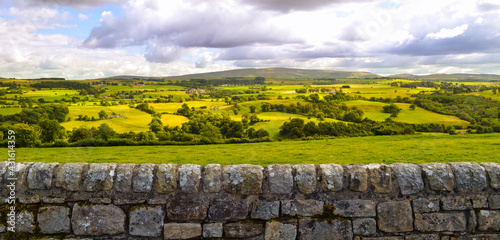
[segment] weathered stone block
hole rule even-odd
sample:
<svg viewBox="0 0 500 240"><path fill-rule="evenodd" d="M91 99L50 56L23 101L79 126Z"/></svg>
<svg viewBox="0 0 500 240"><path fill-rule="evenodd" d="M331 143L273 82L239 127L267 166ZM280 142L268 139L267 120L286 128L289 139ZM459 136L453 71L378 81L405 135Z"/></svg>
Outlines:
<svg viewBox="0 0 500 240"><path fill-rule="evenodd" d="M296 174L294 178L295 181L298 188L301 193L305 194L309 194L313 193L316 189L316 169L315 165L311 164L303 164L299 165L294 165L293 167L295 170Z"/></svg>
<svg viewBox="0 0 500 240"><path fill-rule="evenodd" d="M478 230L483 231L489 231L487 230L496 231L500 231L500 211L480 210L479 214L478 215Z"/></svg>
<svg viewBox="0 0 500 240"><path fill-rule="evenodd" d="M230 193L240 194L244 195L261 194L262 192L262 188L263 174L261 166L246 164L240 165L232 165L223 167L223 185L225 190Z"/></svg>
<svg viewBox="0 0 500 240"><path fill-rule="evenodd" d="M366 166L364 165L350 165L348 166L347 166L350 178L350 182L349 189L353 191L364 192L368 190L368 171Z"/></svg>
<svg viewBox="0 0 500 240"><path fill-rule="evenodd" d="M457 196L453 196L455 197L445 197L441 199L442 203L442 206L443 210L467 210L472 209L472 205L470 199L465 197Z"/></svg>
<svg viewBox="0 0 500 240"><path fill-rule="evenodd" d="M450 238L448 239L453 240L498 240L500 239L500 235L499 234L495 234L491 233L489 234L480 234L476 235L458 236L453 236ZM442 238L441 240L443 240Z"/></svg>
<svg viewBox="0 0 500 240"><path fill-rule="evenodd" d="M155 166L154 164L146 163L145 164L141 164L135 167L134 172L135 177L133 179L133 191L136 192L150 192L152 188L153 180L153 170Z"/></svg>
<svg viewBox="0 0 500 240"><path fill-rule="evenodd" d="M7 171L7 172L4 176L5 178L9 177L13 177L17 178L16 185L18 190L24 186L26 181L27 181L27 177L29 170L33 164L32 162L22 162L24 163L17 162L15 165L14 171ZM12 174L13 172L14 176L8 176Z"/></svg>
<svg viewBox="0 0 500 240"><path fill-rule="evenodd" d="M239 202L241 203L233 202L216 202L211 204L208 211L208 219L211 220L221 221L232 220L245 219L249 212L249 204L246 202Z"/></svg>
<svg viewBox="0 0 500 240"><path fill-rule="evenodd" d="M390 168L385 165L377 164L369 164L368 166L370 183L373 189L373 192L378 193L388 193L392 192L392 172Z"/></svg>
<svg viewBox="0 0 500 240"><path fill-rule="evenodd" d="M32 195L30 196L22 196L18 197L18 198L19 203L28 204L32 204L41 202L40 201L40 197L37 195Z"/></svg>
<svg viewBox="0 0 500 240"><path fill-rule="evenodd" d="M320 166L321 180L321 187L323 191L327 192L334 191L338 191L342 190L343 186L343 168L341 165L335 164L321 164Z"/></svg>
<svg viewBox="0 0 500 240"><path fill-rule="evenodd" d="M403 237L399 236L392 236L388 237L375 237L367 238L363 238L363 240L403 240Z"/></svg>
<svg viewBox="0 0 500 240"><path fill-rule="evenodd" d="M70 209L66 207L58 206L52 206L48 207L43 207L39 208L37 217L39 225L40 231L47 234L66 233L70 233Z"/></svg>
<svg viewBox="0 0 500 240"><path fill-rule="evenodd" d="M59 188L63 188L64 190L73 191L77 191L81 190L81 185L80 183L82 175L82 169L88 164L82 163L66 163L68 164L61 165L58 169L56 175L56 181L55 185Z"/></svg>
<svg viewBox="0 0 500 240"><path fill-rule="evenodd" d="M85 176L84 185L84 191L107 191L112 189L113 187L115 171L117 164L97 164L93 163L89 164L89 168Z"/></svg>
<svg viewBox="0 0 500 240"><path fill-rule="evenodd" d="M468 215L467 218L467 231L470 232L475 232L475 230L477 226L477 216L475 212L476 211L470 210Z"/></svg>
<svg viewBox="0 0 500 240"><path fill-rule="evenodd" d="M196 220L203 220L206 218L208 207L204 204L200 202L171 202L167 204L167 215L170 220L179 220L183 221Z"/></svg>
<svg viewBox="0 0 500 240"><path fill-rule="evenodd" d="M413 230L413 222L412 211L410 203L407 199L404 201L395 201L382 203L378 204L377 208L378 218L378 225L380 230L386 232L408 232Z"/></svg>
<svg viewBox="0 0 500 240"><path fill-rule="evenodd" d="M114 187L117 192L131 192L133 174L135 166L135 164L119 164L116 169L116 180L114 186L116 187Z"/></svg>
<svg viewBox="0 0 500 240"><path fill-rule="evenodd" d="M485 196L479 195L475 195L471 197L472 203L473 208L488 208L488 198Z"/></svg>
<svg viewBox="0 0 500 240"><path fill-rule="evenodd" d="M374 235L376 232L376 223L375 219L369 218L359 218L353 220L353 231L355 235L359 235L366 236Z"/></svg>
<svg viewBox="0 0 500 240"><path fill-rule="evenodd" d="M207 224L204 224L203 227L203 234L202 234L204 238L219 238L223 236L223 224L221 223L211 223Z"/></svg>
<svg viewBox="0 0 500 240"><path fill-rule="evenodd" d="M130 211L129 228L129 232L131 235L149 237L157 237L161 236L164 217L165 217L165 212L161 206L152 207L148 206L143 206L141 207L135 207Z"/></svg>
<svg viewBox="0 0 500 240"><path fill-rule="evenodd" d="M116 235L125 232L125 220L126 216L122 209L113 205L102 205L82 206L75 204L73 208L71 222L73 231L75 235Z"/></svg>
<svg viewBox="0 0 500 240"><path fill-rule="evenodd" d="M164 224L164 238L165 240L176 239L189 239L199 237L202 235L202 229L201 224L189 223L172 223L168 224Z"/></svg>
<svg viewBox="0 0 500 240"><path fill-rule="evenodd" d="M259 235L263 233L263 228L262 224L252 223L229 223L224 225L224 233L226 237L241 238L245 238L254 237Z"/></svg>
<svg viewBox="0 0 500 240"><path fill-rule="evenodd" d="M269 183L269 188L271 193L278 194L288 194L292 192L293 188L293 182L292 167L287 164L283 165L272 165L265 167L268 173Z"/></svg>
<svg viewBox="0 0 500 240"><path fill-rule="evenodd" d="M27 211L21 211L17 213L16 218L15 232L22 233L33 233L35 229L35 216L33 212Z"/></svg>
<svg viewBox="0 0 500 240"><path fill-rule="evenodd" d="M412 201L413 205L413 211L416 213L421 213L438 212L440 209L439 201L438 199L430 198L432 199L426 198L420 198Z"/></svg>
<svg viewBox="0 0 500 240"><path fill-rule="evenodd" d="M396 163L390 165L391 168L396 176L402 195L408 195L418 193L424 189L424 184L421 175L422 175L421 171L420 166L413 164Z"/></svg>
<svg viewBox="0 0 500 240"><path fill-rule="evenodd" d="M156 177L157 181L156 190L159 193L170 193L176 190L177 188L177 182L178 176L177 165L173 164L158 164L157 166Z"/></svg>
<svg viewBox="0 0 500 240"><path fill-rule="evenodd" d="M294 224L290 224L278 222L267 222L266 225L264 240L294 240L296 239L297 231L297 226Z"/></svg>
<svg viewBox="0 0 500 240"><path fill-rule="evenodd" d="M426 176L429 181L430 189L437 191L452 191L454 187L455 183L455 178L452 171L451 167L449 165L442 163L428 163L426 164L422 164L422 169Z"/></svg>
<svg viewBox="0 0 500 240"><path fill-rule="evenodd" d="M490 186L494 189L500 189L500 164L498 163L481 163L481 164L484 168L488 174L490 179Z"/></svg>
<svg viewBox="0 0 500 240"><path fill-rule="evenodd" d="M376 216L375 202L370 200L338 200L340 201L335 201L330 204L335 208L334 213L340 215L344 217L372 217Z"/></svg>
<svg viewBox="0 0 500 240"><path fill-rule="evenodd" d="M203 191L207 193L213 193L220 192L222 189L222 168L220 164L209 164L204 167L202 174Z"/></svg>
<svg viewBox="0 0 500 240"><path fill-rule="evenodd" d="M492 209L500 209L500 195L491 195L488 199L489 203L489 207Z"/></svg>
<svg viewBox="0 0 500 240"><path fill-rule="evenodd" d="M405 240L440 240L440 236L437 234L419 234L417 235L409 235L405 236Z"/></svg>
<svg viewBox="0 0 500 240"><path fill-rule="evenodd" d="M460 212L458 213L435 213L415 214L415 226L416 230L423 232L452 232L456 231L457 232L466 231L466 224L467 224L464 212Z"/></svg>
<svg viewBox="0 0 500 240"><path fill-rule="evenodd" d="M268 220L272 218L275 218L279 216L280 208L280 202L278 201L273 201L271 202L261 202L253 208L251 215L252 219L259 219Z"/></svg>
<svg viewBox="0 0 500 240"><path fill-rule="evenodd" d="M305 220L299 220L299 225L300 239L305 240L320 240L318 239L327 240L344 240L353 238L352 225L350 221L335 220L327 221Z"/></svg>
<svg viewBox="0 0 500 240"><path fill-rule="evenodd" d="M181 192L188 193L195 193L199 191L201 179L201 167L200 165L190 164L184 164L186 165L181 165L178 170L179 172L179 188Z"/></svg>
<svg viewBox="0 0 500 240"><path fill-rule="evenodd" d="M322 214L324 202L315 200L285 200L287 201L282 201L281 210L282 215L299 216L310 217L316 215Z"/></svg>
<svg viewBox="0 0 500 240"><path fill-rule="evenodd" d="M32 165L28 172L27 180L28 182L28 187L31 189L50 189L52 185L52 180L54 168L58 166L60 164L56 163L52 163L44 164L46 163L37 162Z"/></svg>
<svg viewBox="0 0 500 240"><path fill-rule="evenodd" d="M449 164L454 172L455 176L456 183L456 187L458 191L481 191L487 188L487 182L485 169L480 165L476 163L470 162L458 162L456 163L449 163Z"/></svg>

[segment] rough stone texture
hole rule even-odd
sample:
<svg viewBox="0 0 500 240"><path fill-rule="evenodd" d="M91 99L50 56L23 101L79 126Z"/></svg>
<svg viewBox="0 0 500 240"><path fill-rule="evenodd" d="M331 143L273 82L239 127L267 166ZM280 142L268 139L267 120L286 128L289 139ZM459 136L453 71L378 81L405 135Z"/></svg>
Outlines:
<svg viewBox="0 0 500 240"><path fill-rule="evenodd" d="M303 240L344 240L353 238L352 225L350 221L335 220L329 221L303 220L299 220L299 225L300 239Z"/></svg>
<svg viewBox="0 0 500 240"><path fill-rule="evenodd" d="M21 212L17 212L16 220L15 231L19 233L33 233L35 229L35 218L34 213L33 213L29 211L19 211Z"/></svg>
<svg viewBox="0 0 500 240"><path fill-rule="evenodd" d="M452 171L450 166L448 164L440 163L428 163L426 164L422 164L422 169L426 176L429 181L430 189L437 191L452 191L454 187L455 183L455 178Z"/></svg>
<svg viewBox="0 0 500 240"><path fill-rule="evenodd" d="M259 219L268 220L272 218L275 218L279 216L280 208L280 202L278 201L274 201L270 202L261 202L254 207L252 211L251 216L253 219Z"/></svg>
<svg viewBox="0 0 500 240"><path fill-rule="evenodd" d="M63 203L65 202L65 198L59 198L47 197L43 197L42 200L43 203Z"/></svg>
<svg viewBox="0 0 500 240"><path fill-rule="evenodd" d="M322 201L312 200L285 200L287 201L282 201L281 210L282 214L284 215L309 217L323 213L323 207L324 203Z"/></svg>
<svg viewBox="0 0 500 240"><path fill-rule="evenodd" d="M474 232L477 226L477 216L475 212L476 211L470 210L467 219L467 232Z"/></svg>
<svg viewBox="0 0 500 240"><path fill-rule="evenodd" d="M419 234L417 235L409 235L405 236L405 240L440 240L440 236L437 234Z"/></svg>
<svg viewBox="0 0 500 240"><path fill-rule="evenodd" d="M164 238L165 240L174 239L189 239L199 237L202 235L202 229L201 224L189 223L172 223L168 224L164 224Z"/></svg>
<svg viewBox="0 0 500 240"><path fill-rule="evenodd" d="M200 165L190 164L184 164L186 165L181 165L178 170L179 172L179 188L181 192L188 193L194 193L198 192L200 188L201 176L201 167Z"/></svg>
<svg viewBox="0 0 500 240"><path fill-rule="evenodd" d="M439 200L437 199L420 198L412 201L413 205L413 211L416 213L421 213L438 212L440 209Z"/></svg>
<svg viewBox="0 0 500 240"><path fill-rule="evenodd" d="M37 162L32 165L28 172L27 180L29 189L50 189L52 185L53 169L59 165L58 163L51 163L47 164L39 162Z"/></svg>
<svg viewBox="0 0 500 240"><path fill-rule="evenodd" d="M500 239L500 235L498 234L479 234L481 235L475 235L463 236L455 237L453 236L449 239L452 240L498 240ZM443 240L442 238L441 240Z"/></svg>
<svg viewBox="0 0 500 240"><path fill-rule="evenodd" d="M407 232L413 230L413 222L412 211L410 203L407 199L404 201L398 201L386 202L378 204L377 208L378 218L378 225L380 230L386 232Z"/></svg>
<svg viewBox="0 0 500 240"><path fill-rule="evenodd" d="M152 207L148 206L134 207L130 212L129 227L129 233L136 236L155 237L161 236L163 223L163 220L165 216L165 212L161 206Z"/></svg>
<svg viewBox="0 0 500 240"><path fill-rule="evenodd" d="M209 164L204 167L202 174L203 191L207 193L213 193L220 192L222 189L222 168L220 164Z"/></svg>
<svg viewBox="0 0 500 240"><path fill-rule="evenodd" d="M213 220L218 220L222 221L231 220L245 219L248 214L249 210L249 204L246 202L236 203L238 202L216 202L211 204L208 211L208 219Z"/></svg>
<svg viewBox="0 0 500 240"><path fill-rule="evenodd" d="M301 192L304 194L309 194L313 193L316 189L316 169L315 165L311 164L302 164L298 165L294 165L293 167L296 173L294 179L299 190Z"/></svg>
<svg viewBox="0 0 500 240"><path fill-rule="evenodd" d="M369 218L362 218L358 219L354 219L353 222L353 233L356 235L368 236L373 235L376 233L376 226L377 224L375 219Z"/></svg>
<svg viewBox="0 0 500 240"><path fill-rule="evenodd" d="M254 237L259 235L263 233L263 228L262 224L252 223L229 223L224 225L224 233L226 237L241 238L245 238Z"/></svg>
<svg viewBox="0 0 500 240"><path fill-rule="evenodd" d="M144 163L146 164L141 164L137 166L134 170L133 187L133 191L136 192L150 192L152 188L153 180L153 170L155 166L154 164Z"/></svg>
<svg viewBox="0 0 500 240"><path fill-rule="evenodd" d="M293 188L293 182L292 167L287 164L285 165L271 165L266 167L268 175L269 181L269 188L271 193L278 194L288 194L292 192Z"/></svg>
<svg viewBox="0 0 500 240"><path fill-rule="evenodd" d="M51 206L49 207L43 207L39 208L37 219L39 224L38 225L42 233L50 234L63 233L70 233L70 209L66 207L58 206Z"/></svg>
<svg viewBox="0 0 500 240"><path fill-rule="evenodd" d="M456 187L458 191L479 191L483 190L487 188L487 184L486 173L484 167L483 167L477 163L465 162L467 163L451 163L449 164L454 172L456 179Z"/></svg>
<svg viewBox="0 0 500 240"><path fill-rule="evenodd" d="M488 208L488 198L486 196L476 195L477 196L473 196L472 200L472 204L473 208Z"/></svg>
<svg viewBox="0 0 500 240"><path fill-rule="evenodd" d="M424 184L421 175L422 175L421 171L420 166L413 164L394 163L390 165L390 166L397 178L400 189L402 194L405 195L416 194L424 189Z"/></svg>
<svg viewBox="0 0 500 240"><path fill-rule="evenodd" d="M478 230L482 231L486 231L490 230L495 231L500 231L500 211L480 210L478 216Z"/></svg>
<svg viewBox="0 0 500 240"><path fill-rule="evenodd" d="M223 224L221 223L211 223L207 224L204 224L203 227L203 234L202 234L204 238L219 238L223 236Z"/></svg>
<svg viewBox="0 0 500 240"><path fill-rule="evenodd" d="M367 238L363 238L363 240L403 240L403 237L399 236L393 236L389 237L379 237Z"/></svg>
<svg viewBox="0 0 500 240"><path fill-rule="evenodd" d="M167 205L167 217L171 220L179 220L183 221L196 220L202 220L206 218L208 207L200 202L169 202Z"/></svg>
<svg viewBox="0 0 500 240"><path fill-rule="evenodd" d="M343 168L341 165L335 164L321 164L320 166L321 180L321 186L322 190L326 192L333 191L338 191L342 190L343 186Z"/></svg>
<svg viewBox="0 0 500 240"><path fill-rule="evenodd" d="M85 165L88 165L84 163L66 163L68 164L61 165L58 169L56 175L56 181L55 183L56 187L62 188L69 191L77 191L81 190L81 185L80 183L82 175L82 171Z"/></svg>
<svg viewBox="0 0 500 240"><path fill-rule="evenodd" d="M484 168L488 174L490 181L490 186L494 189L500 189L500 164L498 163L481 163L481 164Z"/></svg>
<svg viewBox="0 0 500 240"><path fill-rule="evenodd" d="M232 165L223 167L223 184L224 188L227 192L232 193L244 195L261 194L262 192L262 188L263 174L261 166L246 164L240 165Z"/></svg>
<svg viewBox="0 0 500 240"><path fill-rule="evenodd" d="M443 232L466 231L466 221L465 214L462 212L458 213L433 213L415 214L415 226L416 230L424 232Z"/></svg>
<svg viewBox="0 0 500 240"><path fill-rule="evenodd" d="M370 183L373 189L373 192L378 193L390 193L392 190L392 173L390 168L385 165L377 164L369 164L368 166Z"/></svg>
<svg viewBox="0 0 500 240"><path fill-rule="evenodd" d="M90 198L89 201L90 203L103 204L111 204L112 202L112 200L108 198Z"/></svg>
<svg viewBox="0 0 500 240"><path fill-rule="evenodd" d="M445 197L441 199L442 203L442 209L445 210L467 210L472 209L472 205L470 199L466 197L455 196L453 197Z"/></svg>
<svg viewBox="0 0 500 240"><path fill-rule="evenodd" d="M25 183L27 179L28 172L33 163L30 162L26 163L21 163L17 162L15 166L14 172L14 176L17 177L16 185L19 186L23 186ZM6 176L9 175L9 173L12 171L7 171L8 174L6 174Z"/></svg>
<svg viewBox="0 0 500 240"><path fill-rule="evenodd" d="M26 204L30 204L39 203L40 201L40 197L38 195L34 195L32 196L22 196L18 197L18 201L21 203Z"/></svg>
<svg viewBox="0 0 500 240"><path fill-rule="evenodd" d="M366 166L364 165L350 165L348 166L347 166L350 178L350 182L349 189L353 191L364 192L368 190L368 171Z"/></svg>
<svg viewBox="0 0 500 240"><path fill-rule="evenodd" d="M157 179L156 190L159 193L170 193L176 190L177 188L177 182L178 176L177 165L173 164L159 164L158 166L157 164L156 179Z"/></svg>
<svg viewBox="0 0 500 240"><path fill-rule="evenodd" d="M296 238L297 232L297 228L295 224L289 224L278 222L267 222L266 225L264 240L295 240Z"/></svg>
<svg viewBox="0 0 500 240"><path fill-rule="evenodd" d="M116 164L98 164L92 163L94 164L89 164L89 169L85 175L84 186L84 191L107 191L113 189L115 170L117 166Z"/></svg>
<svg viewBox="0 0 500 240"><path fill-rule="evenodd" d="M489 207L492 209L500 209L500 195L491 195L488 199L489 203Z"/></svg>
<svg viewBox="0 0 500 240"><path fill-rule="evenodd" d="M73 231L75 235L116 235L125 232L125 222L126 216L122 209L113 205L103 205L81 206L76 203L73 209L71 222Z"/></svg>
<svg viewBox="0 0 500 240"><path fill-rule="evenodd" d="M130 192L131 190L133 173L134 171L135 164L119 164L117 168L116 169L116 180L114 186L115 190L118 192Z"/></svg>
<svg viewBox="0 0 500 240"><path fill-rule="evenodd" d="M375 202L370 200L338 200L340 201L335 201L331 203L335 209L334 213L344 217L372 217L376 216Z"/></svg>

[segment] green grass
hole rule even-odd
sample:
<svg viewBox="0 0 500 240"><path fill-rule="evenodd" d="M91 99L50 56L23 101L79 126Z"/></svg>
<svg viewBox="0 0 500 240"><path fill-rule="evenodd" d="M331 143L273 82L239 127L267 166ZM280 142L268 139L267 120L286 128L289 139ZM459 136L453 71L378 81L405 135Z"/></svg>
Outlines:
<svg viewBox="0 0 500 240"><path fill-rule="evenodd" d="M311 163L316 164L329 163L348 164L389 163L400 162L412 163L473 161L478 162L500 162L499 158L494 154L500 143L500 134L468 135L456 135L434 134L432 135L395 136L381 136L305 141L291 141L245 144L232 144L185 146L142 146L71 148L21 148L17 150L16 158L21 162L52 162L67 163L71 162L106 163L164 163L185 164L190 163L204 165L211 163L218 163L223 165L244 163L264 165L275 164L296 164Z"/></svg>
<svg viewBox="0 0 500 240"><path fill-rule="evenodd" d="M18 113L20 113L22 110L22 108L0 108L0 115L12 115Z"/></svg>

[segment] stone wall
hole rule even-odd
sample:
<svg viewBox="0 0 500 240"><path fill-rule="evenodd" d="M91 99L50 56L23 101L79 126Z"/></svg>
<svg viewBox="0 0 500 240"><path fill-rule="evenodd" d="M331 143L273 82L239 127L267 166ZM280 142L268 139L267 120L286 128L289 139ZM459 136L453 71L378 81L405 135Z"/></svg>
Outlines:
<svg viewBox="0 0 500 240"><path fill-rule="evenodd" d="M500 239L500 164L494 163L432 163L419 165L405 164L338 165L334 164L274 165L264 167L253 165L239 165L221 166L213 163L206 166L162 164L99 164L71 163L67 164L19 163L16 168L16 205L2 203L0 210L0 239L272 239L302 239L307 240L340 239L393 240L433 240ZM0 162L1 193L6 197L10 195L7 162ZM7 221L11 206L16 206L16 233L10 233Z"/></svg>

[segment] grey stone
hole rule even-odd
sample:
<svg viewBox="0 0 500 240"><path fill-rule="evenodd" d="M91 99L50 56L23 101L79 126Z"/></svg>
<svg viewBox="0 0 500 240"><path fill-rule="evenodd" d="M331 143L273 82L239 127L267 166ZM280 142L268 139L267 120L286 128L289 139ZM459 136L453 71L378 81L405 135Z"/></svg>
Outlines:
<svg viewBox="0 0 500 240"><path fill-rule="evenodd" d="M481 163L481 164L489 175L490 182L490 186L494 189L500 189L500 164L498 163Z"/></svg>
<svg viewBox="0 0 500 240"><path fill-rule="evenodd" d="M24 233L33 233L35 229L35 218L34 213L33 213L29 211L21 211L17 213L16 218L15 232Z"/></svg>
<svg viewBox="0 0 500 240"><path fill-rule="evenodd" d="M500 239L500 235L499 234L495 234L491 233L489 234L470 235L462 236L456 236L458 237L453 236L449 239L452 240L498 240ZM443 240L442 238L441 240Z"/></svg>
<svg viewBox="0 0 500 240"><path fill-rule="evenodd" d="M39 208L37 217L40 230L43 233L49 234L64 233L70 233L70 209L66 207L58 206L51 206L49 207L43 207Z"/></svg>
<svg viewBox="0 0 500 240"><path fill-rule="evenodd" d="M391 236L389 237L377 237L363 238L363 240L403 240L403 237L399 236Z"/></svg>
<svg viewBox="0 0 500 240"><path fill-rule="evenodd" d="M353 231L355 235L359 235L366 236L374 235L376 232L376 226L377 224L375 219L371 218L359 218L353 220Z"/></svg>
<svg viewBox="0 0 500 240"><path fill-rule="evenodd" d="M52 163L44 164L46 163L37 162L32 165L28 172L27 180L28 182L28 187L31 189L50 189L52 185L52 181L54 168L55 168L60 164L56 163Z"/></svg>
<svg viewBox="0 0 500 240"><path fill-rule="evenodd" d="M378 193L388 193L392 192L392 172L390 168L385 165L379 164L369 164L368 166L370 183L373 189L373 192Z"/></svg>
<svg viewBox="0 0 500 240"><path fill-rule="evenodd" d="M349 189L353 191L364 192L368 190L368 171L366 166L364 165L350 165L348 166L347 166L350 178L350 182Z"/></svg>
<svg viewBox="0 0 500 240"><path fill-rule="evenodd" d="M18 162L15 164L14 175L17 179L16 184L18 192L25 184L29 170L33 164L32 162L28 162L28 163L23 162L23 163ZM9 171L4 175L6 176L11 175L9 174L13 171Z"/></svg>
<svg viewBox="0 0 500 240"><path fill-rule="evenodd" d="M413 211L416 213L421 213L438 212L440 209L439 200L434 198L428 199L430 198L420 198L412 201L413 205Z"/></svg>
<svg viewBox="0 0 500 240"><path fill-rule="evenodd" d="M109 198L90 198L87 200L91 203L100 204L111 204L112 202L113 201Z"/></svg>
<svg viewBox="0 0 500 240"><path fill-rule="evenodd" d="M286 201L282 201L281 209L281 213L284 215L297 216L310 217L316 215L322 214L323 210L324 202L315 200L284 200Z"/></svg>
<svg viewBox="0 0 500 240"><path fill-rule="evenodd" d="M155 237L161 236L164 217L165 217L165 212L161 206L152 207L148 206L143 206L139 207L135 207L130 211L129 228L129 233L136 236Z"/></svg>
<svg viewBox="0 0 500 240"><path fill-rule="evenodd" d="M466 220L465 215L462 211L458 213L435 213L415 214L415 226L416 230L423 232L448 232L452 231L453 232L461 232L466 231Z"/></svg>
<svg viewBox="0 0 500 240"><path fill-rule="evenodd" d="M397 163L389 165L396 176L402 194L405 195L416 194L424 189L424 184L422 178L422 172L419 165L412 164Z"/></svg>
<svg viewBox="0 0 500 240"><path fill-rule="evenodd" d="M2 161L4 162L0 162L0 184L3 188L3 184L1 184L2 183L4 183L4 179L10 177L5 173L7 173L7 169L9 165L9 164L13 164L16 162L12 161L8 162L9 161ZM2 189L1 187L0 190Z"/></svg>
<svg viewBox="0 0 500 240"><path fill-rule="evenodd" d="M203 220L206 218L208 207L204 204L200 202L169 202L167 205L167 215L170 220L178 220L182 221L197 220Z"/></svg>
<svg viewBox="0 0 500 240"><path fill-rule="evenodd" d="M293 182L292 167L287 164L283 165L270 165L266 167L268 173L269 183L269 188L271 193L278 194L288 194L292 192L293 188Z"/></svg>
<svg viewBox="0 0 500 240"><path fill-rule="evenodd" d="M75 204L73 208L71 222L73 231L75 235L95 235L95 236L108 234L109 235L116 235L125 232L125 222L126 216L122 209L113 205L102 205L82 206Z"/></svg>
<svg viewBox="0 0 500 240"><path fill-rule="evenodd" d="M246 202L216 202L211 204L208 211L208 219L211 220L221 221L232 220L236 220L245 219L249 212L249 204Z"/></svg>
<svg viewBox="0 0 500 240"><path fill-rule="evenodd" d="M375 202L368 200L339 200L330 203L334 208L334 214L336 214L345 217L372 217L376 216Z"/></svg>
<svg viewBox="0 0 500 240"><path fill-rule="evenodd" d="M442 206L443 210L467 210L472 209L472 205L470 200L468 197L454 196L452 197L445 197L441 199L442 203Z"/></svg>
<svg viewBox="0 0 500 240"><path fill-rule="evenodd" d="M378 204L377 209L378 221L378 225L380 230L386 232L408 232L413 230L413 222L412 211L410 203L407 199L404 201L398 201L386 202Z"/></svg>
<svg viewBox="0 0 500 240"><path fill-rule="evenodd" d="M114 201L113 199L113 204L118 205L125 205L138 204L142 204L146 202L146 200L142 199L115 199Z"/></svg>
<svg viewBox="0 0 500 240"><path fill-rule="evenodd" d="M246 164L240 165L232 165L223 167L223 184L224 188L227 192L232 193L244 195L256 195L262 193L262 188L263 174L261 166Z"/></svg>
<svg viewBox="0 0 500 240"><path fill-rule="evenodd" d="M56 181L55 185L59 188L63 188L64 190L73 191L77 191L81 190L81 183L80 185L82 174L82 169L88 164L82 163L66 163L68 164L61 165L58 169L56 175Z"/></svg>
<svg viewBox="0 0 500 240"><path fill-rule="evenodd" d="M222 189L222 168L220 164L209 164L204 167L202 174L203 191L207 193L216 193L221 191Z"/></svg>
<svg viewBox="0 0 500 240"><path fill-rule="evenodd" d="M279 201L275 201L269 202L265 201L267 202L261 202L253 208L251 215L252 219L259 219L268 220L272 218L275 218L279 216L280 208L280 203Z"/></svg>
<svg viewBox="0 0 500 240"><path fill-rule="evenodd" d="M351 221L335 220L327 221L305 220L299 220L299 225L300 239L305 240L344 240L353 238L352 225Z"/></svg>
<svg viewBox="0 0 500 240"><path fill-rule="evenodd" d="M486 173L484 167L483 167L477 163L469 162L461 162L463 163L457 162L459 163L449 163L449 164L454 172L456 181L456 187L458 191L481 191L487 188L487 184Z"/></svg>
<svg viewBox="0 0 500 240"><path fill-rule="evenodd" d="M84 186L84 191L107 191L113 189L115 171L117 164L99 164L93 163L89 165L89 169L85 175Z"/></svg>
<svg viewBox="0 0 500 240"><path fill-rule="evenodd" d="M264 240L294 240L296 239L297 231L297 226L294 224L290 224L278 222L267 222L266 225Z"/></svg>
<svg viewBox="0 0 500 240"><path fill-rule="evenodd" d="M429 183L431 190L440 191L452 191L454 187L455 183L455 178L452 171L450 166L446 164L442 163L427 163L421 165L422 169L426 176L429 181Z"/></svg>
<svg viewBox="0 0 500 240"><path fill-rule="evenodd" d="M323 191L327 192L334 191L338 191L342 190L343 186L343 168L341 165L335 164L321 164L320 166L321 178L321 187Z"/></svg>
<svg viewBox="0 0 500 240"><path fill-rule="evenodd" d="M198 192L200 188L201 176L201 167L200 165L190 164L184 164L186 165L181 165L178 170L179 172L179 188L181 192L188 193L194 193Z"/></svg>
<svg viewBox="0 0 500 240"><path fill-rule="evenodd" d="M170 193L176 190L177 188L177 182L178 176L177 165L173 164L158 164L157 167L156 176L157 180L156 191L159 193Z"/></svg>
<svg viewBox="0 0 500 240"><path fill-rule="evenodd" d="M134 172L135 177L133 179L133 191L136 192L149 192L152 190L153 178L153 170L155 166L154 164L146 163L138 165L134 170L135 174Z"/></svg>
<svg viewBox="0 0 500 240"><path fill-rule="evenodd" d="M500 231L500 211L480 210L478 216L478 230L483 231L489 231L487 230L496 231Z"/></svg>
<svg viewBox="0 0 500 240"><path fill-rule="evenodd" d="M477 216L475 212L476 211L470 210L469 213L467 221L467 231L470 232L474 232L477 226Z"/></svg>
<svg viewBox="0 0 500 240"><path fill-rule="evenodd" d="M313 193L316 189L316 169L315 165L311 164L303 164L299 165L294 165L293 167L296 173L294 179L298 188L301 193L305 194L309 194Z"/></svg>
<svg viewBox="0 0 500 240"><path fill-rule="evenodd" d="M474 195L476 196L472 196L472 204L473 208L488 208L488 198L486 196L478 195Z"/></svg>
<svg viewBox="0 0 500 240"><path fill-rule="evenodd" d="M440 240L440 236L437 234L419 234L417 235L407 235L405 236L405 240Z"/></svg>
<svg viewBox="0 0 500 240"><path fill-rule="evenodd" d="M32 204L39 203L40 201L40 197L37 195L34 195L30 196L19 196L18 199L19 202L25 204Z"/></svg>
<svg viewBox="0 0 500 240"><path fill-rule="evenodd" d="M229 223L224 225L224 233L226 237L241 238L245 238L254 237L259 235L263 233L263 228L262 224L252 223Z"/></svg>
<svg viewBox="0 0 500 240"><path fill-rule="evenodd" d="M219 238L223 236L223 224L221 223L210 223L208 224L204 224L203 227L203 237L206 238Z"/></svg>
<svg viewBox="0 0 500 240"><path fill-rule="evenodd" d="M60 204L65 202L65 198L59 198L47 197L43 197L42 200L43 203L58 203Z"/></svg>
<svg viewBox="0 0 500 240"><path fill-rule="evenodd" d="M199 237L202 235L202 229L201 224L189 223L172 223L168 224L164 224L164 238L165 240L176 239L189 239Z"/></svg>
<svg viewBox="0 0 500 240"><path fill-rule="evenodd" d="M116 169L116 180L114 186L115 190L118 192L129 192L131 191L133 174L135 166L137 165L133 164L119 164Z"/></svg>
<svg viewBox="0 0 500 240"><path fill-rule="evenodd" d="M488 200L489 202L489 207L492 209L500 209L500 195L491 195Z"/></svg>

